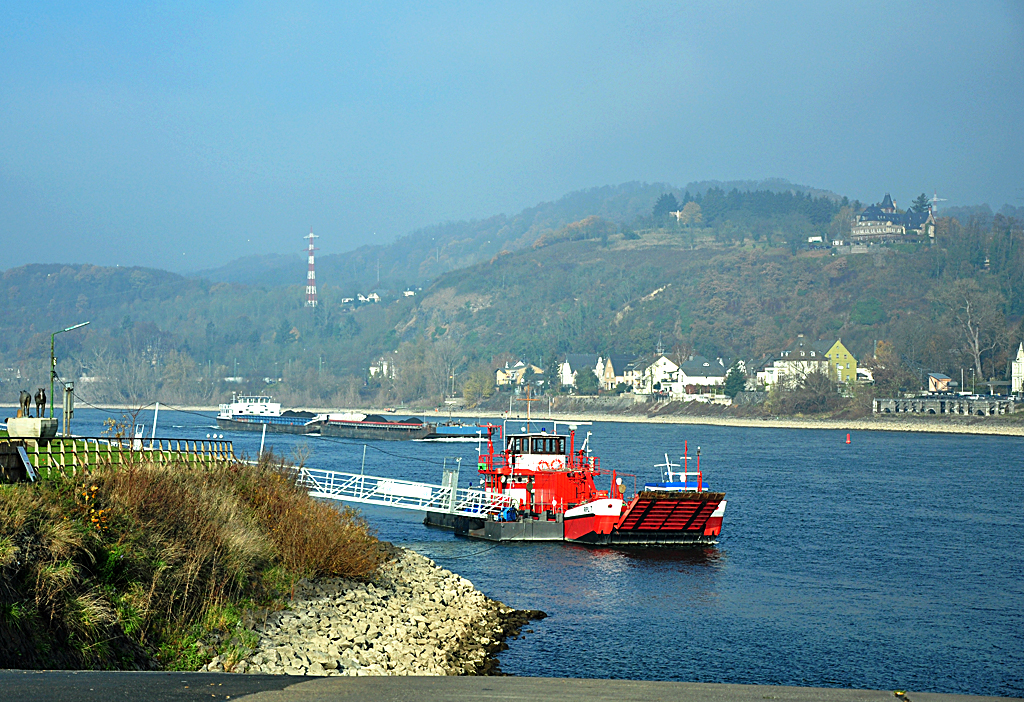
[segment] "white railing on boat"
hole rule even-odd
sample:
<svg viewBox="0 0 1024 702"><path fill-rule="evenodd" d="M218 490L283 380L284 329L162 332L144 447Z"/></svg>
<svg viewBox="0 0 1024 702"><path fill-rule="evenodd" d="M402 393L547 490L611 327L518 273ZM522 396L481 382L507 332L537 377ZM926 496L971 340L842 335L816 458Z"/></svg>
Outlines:
<svg viewBox="0 0 1024 702"><path fill-rule="evenodd" d="M443 485L436 485L389 478L303 467L299 469L298 483L307 489L312 497L420 511L482 517L491 514L496 514L513 503L510 497L477 489L457 487L458 472L445 470Z"/></svg>

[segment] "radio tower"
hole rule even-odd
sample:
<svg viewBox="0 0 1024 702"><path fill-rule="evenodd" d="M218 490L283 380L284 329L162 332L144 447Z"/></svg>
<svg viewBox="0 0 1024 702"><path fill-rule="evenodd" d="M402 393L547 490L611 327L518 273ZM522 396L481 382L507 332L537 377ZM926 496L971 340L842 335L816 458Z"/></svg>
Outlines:
<svg viewBox="0 0 1024 702"><path fill-rule="evenodd" d="M317 307L317 298L315 274L314 253L315 249L313 240L318 237L313 233L312 228L308 236L309 243L308 248L308 270L307 275L306 298L305 307Z"/></svg>

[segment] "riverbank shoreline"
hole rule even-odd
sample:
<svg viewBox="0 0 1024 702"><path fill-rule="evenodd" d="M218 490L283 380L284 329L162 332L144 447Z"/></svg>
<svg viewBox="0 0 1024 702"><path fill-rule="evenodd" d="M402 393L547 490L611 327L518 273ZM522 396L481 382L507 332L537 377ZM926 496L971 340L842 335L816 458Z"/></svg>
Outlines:
<svg viewBox="0 0 1024 702"><path fill-rule="evenodd" d="M461 675L502 675L495 655L506 648L505 638L519 635L523 624L545 616L543 612L515 610L487 597L468 580L436 565L432 560L413 551L388 544L391 559L381 566L379 575L369 584L333 578L299 581L287 610L257 613L249 619L249 630L259 639L255 645L217 656L201 668L201 672L225 672L314 676Z"/></svg>
<svg viewBox="0 0 1024 702"><path fill-rule="evenodd" d="M611 422L680 425L701 425L751 428L802 429L837 431L877 431L1004 436L1024 436L1024 420L995 417L948 416L924 417L909 416L899 417L890 416L853 419L828 419L797 417L742 417L663 414L653 416L645 414L628 414L583 409L573 412L534 413L531 418L538 421L551 420L562 422ZM406 408L394 413L372 408L334 408L312 407L306 411L318 413L355 412L388 416L415 416L430 420L446 420L449 415L436 409ZM490 410L460 408L452 411L451 416L469 419L493 419L497 416L510 419L526 420L526 412L500 413ZM167 411L202 412L217 412L219 407L199 405L179 407L161 406ZM101 409L124 412L134 411L139 408L119 405L109 405ZM0 408L17 408L14 404L0 404ZM141 411L150 414L154 407L148 406Z"/></svg>

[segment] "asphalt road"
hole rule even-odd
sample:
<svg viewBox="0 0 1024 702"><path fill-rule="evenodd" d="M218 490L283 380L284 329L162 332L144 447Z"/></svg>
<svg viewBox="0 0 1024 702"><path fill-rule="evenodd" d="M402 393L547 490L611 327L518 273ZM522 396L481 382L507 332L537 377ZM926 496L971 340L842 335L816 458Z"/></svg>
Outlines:
<svg viewBox="0 0 1024 702"><path fill-rule="evenodd" d="M0 700L7 702L85 702L115 700L174 702L198 700L243 700L247 702L322 702L339 700L357 702L422 702L440 700L493 702L497 700L615 702L681 701L690 702L762 702L769 699L784 702L911 702L979 702L1008 699L1004 698L909 692L899 699L892 691L610 680L503 677L344 677L318 678L266 675L240 675L209 673L176 673L0 670Z"/></svg>

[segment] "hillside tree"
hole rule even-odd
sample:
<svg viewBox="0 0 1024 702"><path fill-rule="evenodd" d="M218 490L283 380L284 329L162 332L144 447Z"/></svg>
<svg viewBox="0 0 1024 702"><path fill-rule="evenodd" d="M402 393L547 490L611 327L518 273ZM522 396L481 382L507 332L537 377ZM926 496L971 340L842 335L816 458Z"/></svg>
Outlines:
<svg viewBox="0 0 1024 702"><path fill-rule="evenodd" d="M738 393L744 390L746 383L746 379L743 373L740 369L738 363L734 363L726 375L724 386L724 391L727 396L734 399Z"/></svg>
<svg viewBox="0 0 1024 702"><path fill-rule="evenodd" d="M578 371L576 377L576 387L579 395L594 395L598 394L600 385L599 380L593 369L589 368L585 368Z"/></svg>
<svg viewBox="0 0 1024 702"><path fill-rule="evenodd" d="M949 322L956 333L972 363L979 379L984 379L983 363L1003 342L1005 334L1005 321L1000 310L1003 300L999 293L991 290L983 290L975 279L958 279L950 285L941 287L932 297L949 317Z"/></svg>

